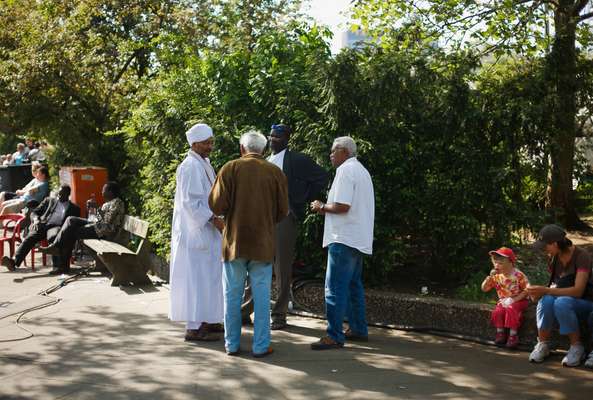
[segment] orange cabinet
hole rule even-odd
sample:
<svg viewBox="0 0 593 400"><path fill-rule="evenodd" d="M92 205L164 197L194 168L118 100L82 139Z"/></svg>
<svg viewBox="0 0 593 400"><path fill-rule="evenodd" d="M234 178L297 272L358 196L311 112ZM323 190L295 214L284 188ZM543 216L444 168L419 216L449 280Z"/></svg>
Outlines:
<svg viewBox="0 0 593 400"><path fill-rule="evenodd" d="M103 204L104 200L102 194L102 189L104 185L108 181L107 170L101 167L76 167L71 166L67 167L62 167L59 172L60 184L67 184L72 188L70 200L81 208L81 216L87 217L86 201L94 194L99 207Z"/></svg>

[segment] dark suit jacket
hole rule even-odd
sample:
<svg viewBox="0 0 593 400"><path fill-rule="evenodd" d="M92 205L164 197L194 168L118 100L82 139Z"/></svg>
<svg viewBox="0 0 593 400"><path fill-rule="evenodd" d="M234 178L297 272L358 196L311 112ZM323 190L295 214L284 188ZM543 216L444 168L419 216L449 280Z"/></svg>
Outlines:
<svg viewBox="0 0 593 400"><path fill-rule="evenodd" d="M283 165L283 171L287 177L288 185L288 192L290 211L299 219L303 219L305 212L305 207L308 202L318 199L321 192L327 188L329 178L328 173L325 169L320 166L308 156L302 153L291 151L287 148L284 156Z"/></svg>
<svg viewBox="0 0 593 400"><path fill-rule="evenodd" d="M38 223L47 223L50 219L57 205L59 200L55 198L46 197L38 207L33 210L33 214L34 213L39 216ZM80 208L75 204L69 201L68 202L65 213L60 225L62 225L67 217L71 216L80 217Z"/></svg>

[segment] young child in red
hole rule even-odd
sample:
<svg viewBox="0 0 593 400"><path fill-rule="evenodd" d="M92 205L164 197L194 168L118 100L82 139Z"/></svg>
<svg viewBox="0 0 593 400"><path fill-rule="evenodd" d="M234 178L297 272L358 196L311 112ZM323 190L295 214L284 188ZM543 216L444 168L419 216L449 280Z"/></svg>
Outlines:
<svg viewBox="0 0 593 400"><path fill-rule="evenodd" d="M499 298L498 302L491 316L491 321L496 329L495 344L499 346L505 346L511 349L516 348L519 343L518 331L522 322L522 314L528 304L526 288L528 285L527 277L515 267L516 257L512 249L506 247L502 247L497 250L490 251L491 260L494 267L481 285L482 291L486 292L495 289ZM506 330L509 330L508 336Z"/></svg>

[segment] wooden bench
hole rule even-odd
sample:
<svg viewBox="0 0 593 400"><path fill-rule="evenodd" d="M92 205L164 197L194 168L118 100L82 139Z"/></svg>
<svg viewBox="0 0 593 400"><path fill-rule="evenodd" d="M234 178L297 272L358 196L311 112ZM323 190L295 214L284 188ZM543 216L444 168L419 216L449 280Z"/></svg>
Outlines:
<svg viewBox="0 0 593 400"><path fill-rule="evenodd" d="M149 268L148 257L149 248L147 238L149 223L138 218L126 215L124 221L121 237L116 238L117 242L99 239L85 239L82 244L92 251L96 261L106 268L113 275L111 286L128 285L140 286L143 285L151 285L153 281L146 275ZM130 247L136 247L135 251L130 250Z"/></svg>

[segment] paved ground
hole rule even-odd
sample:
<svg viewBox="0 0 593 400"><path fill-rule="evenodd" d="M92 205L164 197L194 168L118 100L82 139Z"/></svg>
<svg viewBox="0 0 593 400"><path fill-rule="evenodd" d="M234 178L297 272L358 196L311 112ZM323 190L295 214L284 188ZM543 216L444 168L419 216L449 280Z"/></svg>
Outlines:
<svg viewBox="0 0 593 400"><path fill-rule="evenodd" d="M104 277L89 277L69 284L47 297L36 294L58 283L58 279L26 271L11 273L1 270L0 278L0 399L344 399L591 399L593 395L593 370L560 368L561 353L542 365L528 364L526 353L509 352L486 346L428 335L390 330L371 329L371 341L364 345L349 345L343 350L320 352L309 351L309 344L323 333L324 321L292 317L290 330L273 334L274 355L262 360L254 359L249 354L252 329L245 329L242 345L245 354L237 358L226 356L222 343L190 344L183 342L183 326L166 320L169 292L165 286L146 290L112 288ZM9 313L60 299L58 304L25 314L16 326L17 315L5 317ZM30 335L22 327L35 334L27 340L16 340ZM14 282L15 278L27 278L22 282Z"/></svg>

